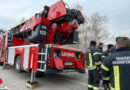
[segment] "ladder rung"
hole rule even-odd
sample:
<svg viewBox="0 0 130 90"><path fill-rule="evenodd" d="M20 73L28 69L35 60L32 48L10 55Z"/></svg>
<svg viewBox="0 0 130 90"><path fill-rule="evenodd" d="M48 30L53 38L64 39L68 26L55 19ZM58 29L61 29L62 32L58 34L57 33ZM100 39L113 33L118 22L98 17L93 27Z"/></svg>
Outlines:
<svg viewBox="0 0 130 90"><path fill-rule="evenodd" d="M11 40L13 38L9 37L8 40L10 39Z"/></svg>
<svg viewBox="0 0 130 90"><path fill-rule="evenodd" d="M45 61L37 61L40 63L45 63Z"/></svg>
<svg viewBox="0 0 130 90"><path fill-rule="evenodd" d="M45 70L41 69L37 69L37 71L45 72Z"/></svg>
<svg viewBox="0 0 130 90"><path fill-rule="evenodd" d="M8 46L12 46L12 44L8 44Z"/></svg>
<svg viewBox="0 0 130 90"><path fill-rule="evenodd" d="M46 53L37 53L40 55L46 55Z"/></svg>
<svg viewBox="0 0 130 90"><path fill-rule="evenodd" d="M12 43L8 43L8 45L12 45Z"/></svg>

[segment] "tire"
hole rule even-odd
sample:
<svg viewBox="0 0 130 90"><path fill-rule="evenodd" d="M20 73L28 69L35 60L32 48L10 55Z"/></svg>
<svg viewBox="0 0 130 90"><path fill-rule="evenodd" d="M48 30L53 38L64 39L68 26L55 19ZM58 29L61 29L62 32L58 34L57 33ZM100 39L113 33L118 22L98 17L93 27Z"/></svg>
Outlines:
<svg viewBox="0 0 130 90"><path fill-rule="evenodd" d="M17 72L21 73L22 72L21 67L21 57L19 56L17 56L15 62L15 68Z"/></svg>
<svg viewBox="0 0 130 90"><path fill-rule="evenodd" d="M43 72L37 71L35 74L35 75L37 78L44 77L45 77L45 73Z"/></svg>

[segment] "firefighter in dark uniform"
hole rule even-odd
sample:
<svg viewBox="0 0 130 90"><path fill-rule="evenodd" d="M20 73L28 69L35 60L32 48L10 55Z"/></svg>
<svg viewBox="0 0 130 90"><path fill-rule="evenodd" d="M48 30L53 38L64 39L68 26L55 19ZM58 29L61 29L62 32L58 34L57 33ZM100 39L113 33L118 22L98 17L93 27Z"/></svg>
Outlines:
<svg viewBox="0 0 130 90"><path fill-rule="evenodd" d="M106 51L102 54L106 57L110 55L112 53L110 51L113 46L112 44L108 44L107 47L107 51Z"/></svg>
<svg viewBox="0 0 130 90"><path fill-rule="evenodd" d="M109 45L108 44L109 49L106 50L108 51L103 52L103 45L104 47L103 43L99 43L98 49L100 60L101 61L100 64L97 65L97 66L99 69L99 73L101 76L101 69L100 71L101 67L101 63L103 63L104 59L110 54L109 50L111 49L109 48L113 46ZM105 90L109 90L109 89L108 82L107 84L105 80L103 80L103 86ZM101 79L102 79L102 78L101 77Z"/></svg>
<svg viewBox="0 0 130 90"><path fill-rule="evenodd" d="M104 44L103 43L99 43L98 47L98 51L97 55L99 59L99 60L100 61L95 63L98 69L100 76L100 81L101 79L101 74L100 70L103 59L102 56L103 58L103 48Z"/></svg>
<svg viewBox="0 0 130 90"><path fill-rule="evenodd" d="M103 43L99 43L98 50L100 53L103 53Z"/></svg>
<svg viewBox="0 0 130 90"><path fill-rule="evenodd" d="M112 55L111 51L110 51L113 46L112 44L108 44L107 46L107 50L103 53L103 56L102 57L104 62L104 58L105 60L111 53ZM109 90L110 89L109 84L107 80L103 80L103 86L105 90Z"/></svg>
<svg viewBox="0 0 130 90"><path fill-rule="evenodd" d="M97 54L99 54L97 49L96 46L96 41L91 41L90 43L90 47L88 49L86 53L86 62L87 66L86 64L88 71L88 90L99 90L99 85L101 76L100 76L99 72L99 68L97 68L96 63L99 63L99 55Z"/></svg>
<svg viewBox="0 0 130 90"><path fill-rule="evenodd" d="M112 88L109 90L130 90L130 42L129 38L125 37L121 37L117 39L116 42L116 52L115 52L106 58L101 66L101 72L103 79L108 81L109 83L110 88Z"/></svg>
<svg viewBox="0 0 130 90"><path fill-rule="evenodd" d="M102 62L104 57L103 52L103 45L104 47L103 43L99 43L98 50L98 54L100 61L98 64L99 65L95 64L100 68Z"/></svg>

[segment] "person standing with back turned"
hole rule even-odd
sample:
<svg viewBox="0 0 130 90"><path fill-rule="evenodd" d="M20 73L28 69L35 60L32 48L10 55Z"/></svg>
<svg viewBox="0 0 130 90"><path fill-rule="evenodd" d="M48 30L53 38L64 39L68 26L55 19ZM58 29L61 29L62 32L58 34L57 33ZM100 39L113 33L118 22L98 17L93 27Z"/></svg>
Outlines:
<svg viewBox="0 0 130 90"><path fill-rule="evenodd" d="M118 37L116 41L116 52L115 52L106 58L101 66L101 72L102 76L104 79L109 81L109 85L111 90L130 90L130 39L126 37Z"/></svg>

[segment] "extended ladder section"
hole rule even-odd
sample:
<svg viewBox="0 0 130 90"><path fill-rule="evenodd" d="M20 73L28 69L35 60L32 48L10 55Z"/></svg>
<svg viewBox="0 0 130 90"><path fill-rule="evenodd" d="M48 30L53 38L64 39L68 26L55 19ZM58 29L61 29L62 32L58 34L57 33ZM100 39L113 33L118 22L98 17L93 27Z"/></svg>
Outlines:
<svg viewBox="0 0 130 90"><path fill-rule="evenodd" d="M46 72L46 68L47 60L47 54L48 48L46 47L44 48L42 48L40 53L38 53L39 57L38 63L38 67L37 71L44 72Z"/></svg>
<svg viewBox="0 0 130 90"><path fill-rule="evenodd" d="M12 46L12 36L9 32L8 35L8 47Z"/></svg>

